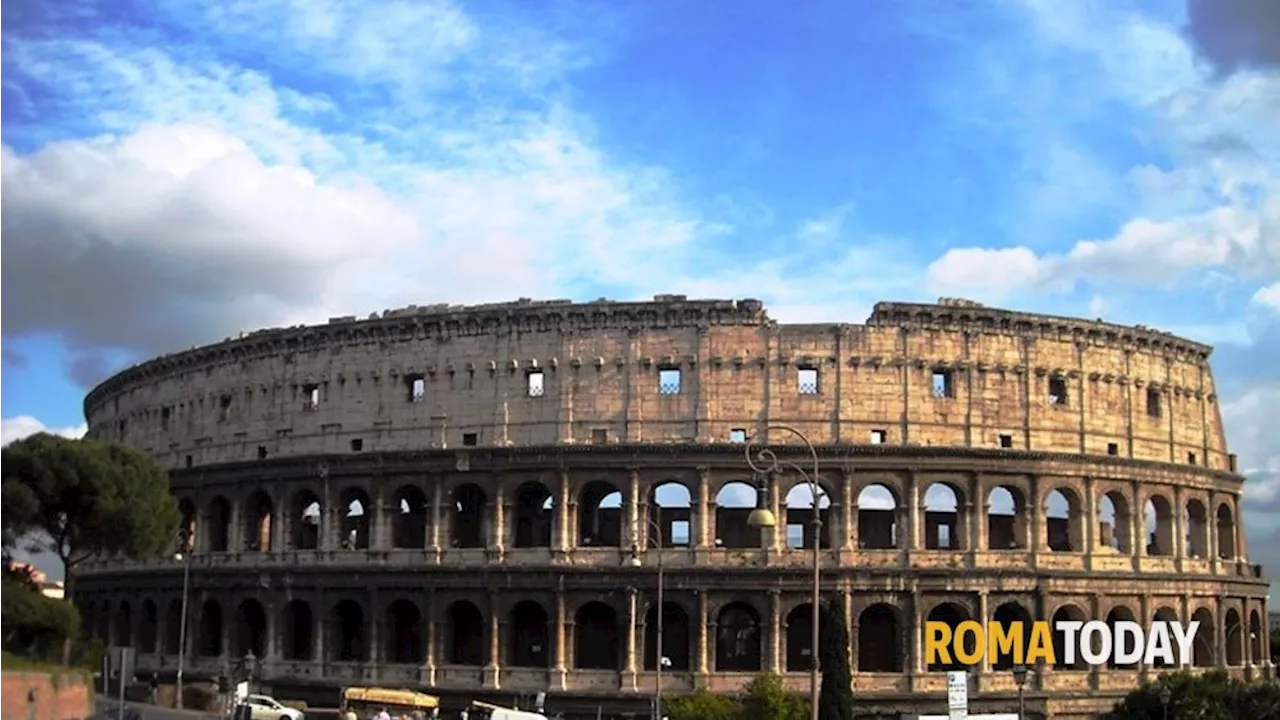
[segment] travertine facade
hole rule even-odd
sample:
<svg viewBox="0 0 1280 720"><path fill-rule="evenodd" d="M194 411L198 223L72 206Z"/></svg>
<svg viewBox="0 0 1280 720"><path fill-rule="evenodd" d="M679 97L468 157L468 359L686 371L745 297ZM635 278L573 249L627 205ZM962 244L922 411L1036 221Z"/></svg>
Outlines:
<svg viewBox="0 0 1280 720"><path fill-rule="evenodd" d="M867 324L778 325L757 301L692 301L666 295L650 303L521 303L477 308L411 308L360 321L261 332L132 367L90 392L85 409L92 434L145 448L167 465L196 538L188 634L189 675L214 674L249 648L264 659L259 675L275 685L416 684L456 700L549 692L548 708L574 714L645 712L654 688L657 566L664 567L664 691L737 690L759 669L781 672L801 690L808 665L807 570L814 538L793 477L770 477L761 496L787 521L775 531L748 531L741 499L755 495L741 442L774 422L799 428L817 447L822 462L824 585L843 592L852 626L855 695L868 716L940 707L945 674L922 663L919 627L925 618L1202 619L1196 662L1265 672L1266 582L1246 558L1240 515L1241 482L1225 443L1206 347L1151 330L990 309L958 300L929 305L880 303ZM92 629L116 642L132 642L153 666L173 667L181 593L181 566L108 560L86 568L77 593ZM1030 706L1063 717L1101 710L1152 669L1042 668L1029 683ZM979 672L973 709L1010 707L1011 674L989 666ZM792 437L773 433L789 454L804 451Z"/></svg>

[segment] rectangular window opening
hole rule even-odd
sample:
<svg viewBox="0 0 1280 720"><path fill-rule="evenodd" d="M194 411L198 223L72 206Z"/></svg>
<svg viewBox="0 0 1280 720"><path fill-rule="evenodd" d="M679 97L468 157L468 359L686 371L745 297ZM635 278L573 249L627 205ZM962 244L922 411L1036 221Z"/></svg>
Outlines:
<svg viewBox="0 0 1280 720"><path fill-rule="evenodd" d="M261 460L265 460L268 456L268 449L264 446L257 446L257 459Z"/></svg>
<svg viewBox="0 0 1280 720"><path fill-rule="evenodd" d="M185 467L189 469L193 467L193 455L185 455Z"/></svg>
<svg viewBox="0 0 1280 720"><path fill-rule="evenodd" d="M887 441L887 430L879 429L874 429L870 431L870 440L871 444L885 444Z"/></svg>
<svg viewBox="0 0 1280 720"><path fill-rule="evenodd" d="M352 452L361 452L363 449L363 440L359 438L350 440L350 448Z"/></svg>
<svg viewBox="0 0 1280 720"><path fill-rule="evenodd" d="M674 547L687 547L690 543L690 522L686 520L676 520L671 522L670 527L670 544Z"/></svg>
<svg viewBox="0 0 1280 720"><path fill-rule="evenodd" d="M544 382L544 373L540 370L532 370L527 373L527 395L534 398L543 396L545 391Z"/></svg>
<svg viewBox="0 0 1280 720"><path fill-rule="evenodd" d="M805 525L802 523L788 523L786 530L786 536L787 548L795 550L804 549L805 539Z"/></svg>
<svg viewBox="0 0 1280 720"><path fill-rule="evenodd" d="M1193 465L1197 465L1197 456L1195 452L1188 452L1187 454L1188 464Z"/></svg>
<svg viewBox="0 0 1280 720"><path fill-rule="evenodd" d="M745 429L732 429L729 434L730 443L747 443L747 434Z"/></svg>
<svg viewBox="0 0 1280 720"><path fill-rule="evenodd" d="M168 431L169 429L171 418L171 408L166 407L161 409L161 421L162 431Z"/></svg>
<svg viewBox="0 0 1280 720"><path fill-rule="evenodd" d="M932 375L932 391L935 398L955 398L954 376L953 371L943 368L938 368L933 370Z"/></svg>
<svg viewBox="0 0 1280 720"><path fill-rule="evenodd" d="M804 395L818 395L820 390L819 385L819 373L817 368L809 367L801 367L798 371L798 380L799 394Z"/></svg>
<svg viewBox="0 0 1280 720"><path fill-rule="evenodd" d="M228 395L222 395L219 400L219 422L226 422L230 419L232 400L232 396Z"/></svg>
<svg viewBox="0 0 1280 720"><path fill-rule="evenodd" d="M463 433L463 445L467 447L473 447L478 445L478 433Z"/></svg>
<svg viewBox="0 0 1280 720"><path fill-rule="evenodd" d="M1118 456L1118 444L1113 442L1107 444L1107 454L1111 456Z"/></svg>
<svg viewBox="0 0 1280 720"><path fill-rule="evenodd" d="M1068 406L1069 397L1066 378L1056 377L1049 378L1049 387L1048 391L1050 404L1062 406Z"/></svg>
<svg viewBox="0 0 1280 720"><path fill-rule="evenodd" d="M314 410L319 407L320 399L320 389L318 384L309 384L303 386L304 402L304 409L309 410Z"/></svg>
<svg viewBox="0 0 1280 720"><path fill-rule="evenodd" d="M425 377L421 375L412 375L407 380L409 402L417 403L422 402L425 397Z"/></svg>
<svg viewBox="0 0 1280 720"><path fill-rule="evenodd" d="M681 371L677 368L664 368L659 370L659 394L667 396L679 395L681 391Z"/></svg>
<svg viewBox="0 0 1280 720"><path fill-rule="evenodd" d="M1013 447L1013 436L1009 434L1001 434L999 437L999 443L1001 448L1008 449Z"/></svg>
<svg viewBox="0 0 1280 720"><path fill-rule="evenodd" d="M1161 399L1160 392L1156 389L1150 387L1147 391L1147 414L1153 418L1157 418L1161 417Z"/></svg>
<svg viewBox="0 0 1280 720"><path fill-rule="evenodd" d="M608 437L608 433L607 429L593 429L591 435L592 444L603 444L607 443Z"/></svg>

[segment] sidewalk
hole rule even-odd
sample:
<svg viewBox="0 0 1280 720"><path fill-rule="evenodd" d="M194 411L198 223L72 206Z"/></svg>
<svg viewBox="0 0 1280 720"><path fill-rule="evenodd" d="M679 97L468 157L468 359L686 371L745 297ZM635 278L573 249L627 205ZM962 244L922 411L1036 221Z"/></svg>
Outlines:
<svg viewBox="0 0 1280 720"><path fill-rule="evenodd" d="M150 705L146 703L132 702L125 702L126 709L136 711L143 720L220 720L222 716L215 713ZM113 698L98 694L95 695L96 709L95 718L102 720L117 720L119 703L118 698Z"/></svg>

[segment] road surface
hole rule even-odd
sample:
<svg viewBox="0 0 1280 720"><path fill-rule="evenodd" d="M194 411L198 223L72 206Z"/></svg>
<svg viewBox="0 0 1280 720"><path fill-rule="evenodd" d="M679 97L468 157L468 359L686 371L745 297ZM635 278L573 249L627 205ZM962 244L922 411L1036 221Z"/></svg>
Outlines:
<svg viewBox="0 0 1280 720"><path fill-rule="evenodd" d="M170 720L219 720L223 717L219 714L149 705L144 703L125 703L127 710L125 714L125 720ZM116 720L120 717L118 700L99 695L95 698L97 703L96 712L89 720Z"/></svg>

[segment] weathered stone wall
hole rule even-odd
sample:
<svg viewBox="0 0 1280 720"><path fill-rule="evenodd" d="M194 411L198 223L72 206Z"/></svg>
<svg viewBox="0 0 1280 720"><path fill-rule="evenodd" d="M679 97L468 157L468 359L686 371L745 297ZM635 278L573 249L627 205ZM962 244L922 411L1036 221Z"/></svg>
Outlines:
<svg viewBox="0 0 1280 720"><path fill-rule="evenodd" d="M145 363L107 380L84 403L92 434L141 446L174 468L306 454L454 447L611 442L728 442L736 429L750 433L764 421L792 423L817 443L895 444L991 447L1129 457L1231 470L1208 360L1210 348L1150 330L990 309L963 303L928 305L879 303L867 324L778 325L757 301L690 301L660 296L654 303L523 303L475 308L412 308L364 321L341 317L322 326L266 331ZM660 392L660 371L680 370L679 392ZM817 370L816 392L801 392L801 370ZM951 390L939 398L934 389L934 372L947 373ZM530 397L528 374L542 372L544 393ZM1066 391L1066 402L1053 402L1049 394L1058 380ZM422 397L412 397L414 378L422 378Z"/></svg>
<svg viewBox="0 0 1280 720"><path fill-rule="evenodd" d="M5 671L0 677L2 684L0 720L78 720L92 715L92 697L82 675L70 673L55 676L47 673Z"/></svg>

